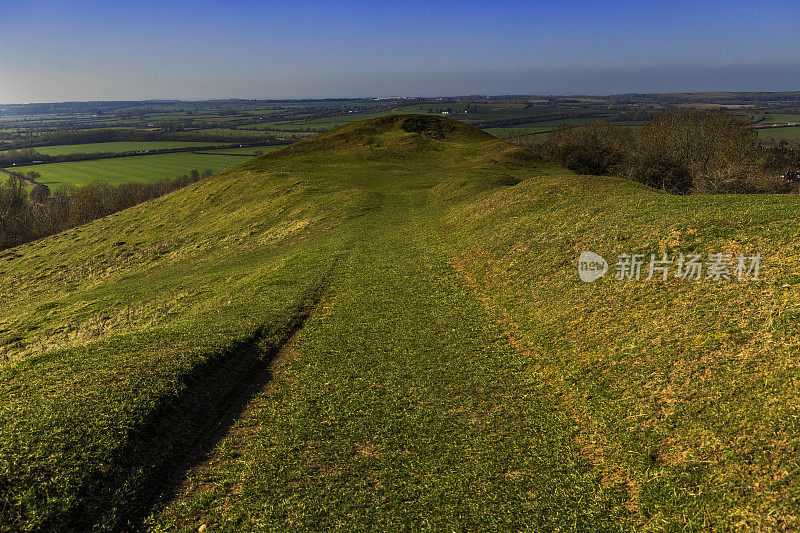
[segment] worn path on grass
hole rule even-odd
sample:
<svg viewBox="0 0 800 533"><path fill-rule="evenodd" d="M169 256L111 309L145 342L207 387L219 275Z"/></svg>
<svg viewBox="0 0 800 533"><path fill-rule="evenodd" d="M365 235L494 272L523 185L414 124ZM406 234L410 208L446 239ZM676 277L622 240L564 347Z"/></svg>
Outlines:
<svg viewBox="0 0 800 533"><path fill-rule="evenodd" d="M180 496L150 522L153 529L197 528L205 524L213 530L269 529L288 525L308 529L347 527L354 530L420 528L528 527L618 529L625 525L618 489L600 486L598 473L575 451L571 424L546 401L547 384L525 379L526 362L509 344L499 327L489 318L471 291L462 286L449 264L447 252L435 231L436 219L426 205L426 193L386 195L380 214L365 222L363 238L339 270L326 312L311 318L300 333L295 356L280 379L257 399L208 462L195 471Z"/></svg>

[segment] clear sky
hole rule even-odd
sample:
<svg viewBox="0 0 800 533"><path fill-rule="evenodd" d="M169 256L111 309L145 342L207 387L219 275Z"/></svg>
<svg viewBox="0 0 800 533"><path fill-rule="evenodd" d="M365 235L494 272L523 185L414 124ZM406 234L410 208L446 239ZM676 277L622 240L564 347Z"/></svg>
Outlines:
<svg viewBox="0 0 800 533"><path fill-rule="evenodd" d="M800 90L800 2L794 0L730 1L567 0L557 1L360 1L314 2L299 0L277 2L192 0L88 1L0 0L0 103L81 100L143 99L268 98L482 94L596 94L709 90Z"/></svg>

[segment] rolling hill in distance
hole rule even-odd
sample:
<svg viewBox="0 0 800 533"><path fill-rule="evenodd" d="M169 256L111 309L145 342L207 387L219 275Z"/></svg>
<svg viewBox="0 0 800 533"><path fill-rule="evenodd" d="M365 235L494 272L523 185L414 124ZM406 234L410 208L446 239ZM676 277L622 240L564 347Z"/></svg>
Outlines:
<svg viewBox="0 0 800 533"><path fill-rule="evenodd" d="M399 114L357 121L249 160L178 191L50 237L0 252L0 530L108 530L433 529L681 530L800 527L798 354L800 301L796 195L669 195L630 181L577 174L544 162L525 149L443 116ZM761 254L758 280L615 280L611 274L591 284L578 280L577 257L589 249L612 261L621 254Z"/></svg>

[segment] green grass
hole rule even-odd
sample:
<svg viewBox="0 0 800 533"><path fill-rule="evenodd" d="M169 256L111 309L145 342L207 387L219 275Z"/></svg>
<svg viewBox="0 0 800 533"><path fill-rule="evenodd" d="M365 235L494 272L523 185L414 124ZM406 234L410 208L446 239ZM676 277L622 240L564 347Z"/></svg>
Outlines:
<svg viewBox="0 0 800 533"><path fill-rule="evenodd" d="M54 156L67 154L80 153L94 153L98 152L109 153L116 153L132 151L138 151L179 148L198 146L208 146L215 143L191 142L152 141L145 142L113 142L50 146L36 147L35 150L41 154Z"/></svg>
<svg viewBox="0 0 800 533"><path fill-rule="evenodd" d="M388 115L390 113L355 113L351 114L328 118L314 119L294 120L267 122L246 125L239 127L245 129L260 130L267 129L278 130L290 132L299 131L323 131L331 129L344 124Z"/></svg>
<svg viewBox="0 0 800 533"><path fill-rule="evenodd" d="M784 114L768 113L765 115L765 119L762 123L768 124L771 123L800 123L800 115L790 114Z"/></svg>
<svg viewBox="0 0 800 533"><path fill-rule="evenodd" d="M522 135L536 134L538 138L545 138L547 133L553 130L554 128L550 126L545 127L525 126L516 126L512 127L498 127L486 128L483 130L495 136L501 137L509 135L515 135L524 134Z"/></svg>
<svg viewBox="0 0 800 533"><path fill-rule="evenodd" d="M268 153L281 148L286 145L268 145L264 146L255 146L240 148L218 149L205 150L208 152L216 154L241 155L247 155L252 156L257 152Z"/></svg>
<svg viewBox="0 0 800 533"><path fill-rule="evenodd" d="M256 395L237 423L166 505L151 509L145 528L153 531L242 530L680 530L797 528L799 507L800 396L796 390L800 248L796 238L796 196L670 196L618 179L579 176L543 163L521 149L450 119L396 117L351 124L238 165L196 185L56 236L13 249L0 256L0 341L6 361L0 372L0 521L9 529L126 529L152 479L174 462L170 450L195 437L181 426L184 414L209 410L247 373L246 362L271 351L306 307L320 301L270 386ZM621 252L758 251L763 255L761 282L600 281L585 285L577 279L576 256L588 248L612 260Z"/></svg>
<svg viewBox="0 0 800 533"><path fill-rule="evenodd" d="M789 127L767 128L761 128L756 130L759 136L764 137L786 138L791 139L800 139L800 126L796 127Z"/></svg>
<svg viewBox="0 0 800 533"><path fill-rule="evenodd" d="M241 142L248 143L254 138L264 137L265 133L260 131L256 131L248 129L244 129L241 127L235 130L222 127L197 130L183 133L186 135L192 135L202 139L205 136L216 136L223 135L227 137L229 136L233 136L241 139ZM207 144L210 144L204 141L198 141Z"/></svg>
<svg viewBox="0 0 800 533"><path fill-rule="evenodd" d="M23 173L34 170L43 175L39 181L54 189L62 185L80 186L96 181L101 181L114 185L131 182L150 182L189 173L192 169L204 170L209 169L216 172L248 158L248 154L218 155L186 153L181 153L148 155L70 162L43 164L27 166L13 167L14 171ZM250 154L255 149L248 149Z"/></svg>

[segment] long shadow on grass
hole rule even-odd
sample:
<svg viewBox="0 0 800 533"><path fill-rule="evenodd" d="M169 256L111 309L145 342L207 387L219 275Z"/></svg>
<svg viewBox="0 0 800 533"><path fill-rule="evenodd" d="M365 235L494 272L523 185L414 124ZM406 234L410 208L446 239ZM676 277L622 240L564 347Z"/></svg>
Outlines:
<svg viewBox="0 0 800 533"><path fill-rule="evenodd" d="M207 459L256 394L272 379L270 364L280 351L303 326L315 308L328 285L332 268L315 287L305 293L287 322L276 328L259 330L250 338L221 353L212 355L183 378L186 385L182 394L166 402L147 416L147 421L131 434L125 447L119 451L111 469L95 475L84 484L79 502L67 516L61 516L57 523L48 524L55 530L73 530L140 531L145 518L174 496L190 470Z"/></svg>

